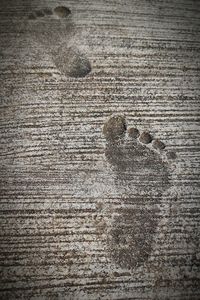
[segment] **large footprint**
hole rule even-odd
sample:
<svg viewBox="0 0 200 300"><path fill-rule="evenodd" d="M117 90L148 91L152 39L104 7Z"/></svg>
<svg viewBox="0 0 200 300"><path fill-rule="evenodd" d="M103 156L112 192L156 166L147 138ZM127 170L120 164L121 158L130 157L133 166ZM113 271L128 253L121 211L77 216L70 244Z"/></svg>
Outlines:
<svg viewBox="0 0 200 300"><path fill-rule="evenodd" d="M72 13L70 9L63 6L59 6L53 9L46 8L34 11L28 15L28 20L26 30L31 33L32 37L37 41L41 43L45 48L46 52L50 55L54 63L61 74L71 77L75 78L84 77L91 72L91 65L86 55L79 50L77 46L78 40L79 40L74 23L72 21Z"/></svg>
<svg viewBox="0 0 200 300"><path fill-rule="evenodd" d="M138 129L130 127L127 131L126 121L123 116L113 116L104 124L103 133L107 141L105 152L106 157L113 170L115 179L116 190L123 191L121 207L115 211L115 215L112 221L111 231L109 232L108 245L110 255L113 261L123 268L132 269L144 263L148 258L151 253L153 238L156 232L161 216L160 206L163 194L170 186L170 178L167 163L161 157L161 153L165 147L164 143L159 140L153 140L152 136L147 132L139 133ZM166 155L171 159L175 158L175 153L170 152Z"/></svg>

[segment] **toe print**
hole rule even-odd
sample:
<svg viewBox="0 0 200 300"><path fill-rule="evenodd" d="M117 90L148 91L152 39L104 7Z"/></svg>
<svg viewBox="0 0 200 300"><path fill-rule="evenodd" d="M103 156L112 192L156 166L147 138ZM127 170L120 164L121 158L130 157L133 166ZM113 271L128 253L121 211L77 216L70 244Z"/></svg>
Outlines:
<svg viewBox="0 0 200 300"><path fill-rule="evenodd" d="M155 149L157 149L161 150L165 149L165 144L161 141L157 139L153 141L153 144L152 144Z"/></svg>
<svg viewBox="0 0 200 300"><path fill-rule="evenodd" d="M121 208L115 210L114 216L109 234L108 245L110 255L113 261L123 268L134 268L145 262L148 258L152 251L152 242L158 226L160 218L160 210L162 195L163 192L170 187L170 178L167 163L163 161L159 151L163 150L165 147L164 143L158 140L154 140L149 132L140 133L137 128L129 128L126 136L126 122L124 117L120 116L113 116L105 124L103 128L103 133L107 141L105 152L105 156L113 171L115 180L115 186L118 191L123 191L121 199Z"/></svg>
<svg viewBox="0 0 200 300"><path fill-rule="evenodd" d="M34 11L33 13L29 14L28 19L30 20L34 20L38 18L42 18L46 16L52 15L53 14L52 10L48 8L44 8L44 9Z"/></svg>
<svg viewBox="0 0 200 300"><path fill-rule="evenodd" d="M129 136L135 139L139 137L139 130L136 128L131 127L131 128L128 129L128 132Z"/></svg>
<svg viewBox="0 0 200 300"><path fill-rule="evenodd" d="M54 9L54 13L59 17L61 18L65 18L69 16L71 14L71 10L68 8L63 6L59 6Z"/></svg>
<svg viewBox="0 0 200 300"><path fill-rule="evenodd" d="M36 17L41 18L39 17L44 17L45 15L43 11L44 10L39 10L35 11L35 13Z"/></svg>
<svg viewBox="0 0 200 300"><path fill-rule="evenodd" d="M29 15L29 20L30 18L31 20L33 15L34 17L33 19L45 17L46 16L52 15L54 13L57 17L62 18L66 18L71 14L71 10L69 8L62 6L58 6L52 11L51 9L47 8L42 9L34 11L34 12Z"/></svg>
<svg viewBox="0 0 200 300"><path fill-rule="evenodd" d="M176 159L177 156L175 152L171 151L169 151L169 153L168 151L166 155L169 160L173 160Z"/></svg>
<svg viewBox="0 0 200 300"><path fill-rule="evenodd" d="M48 16L53 14L52 10L48 8L44 8L43 11L45 16Z"/></svg>
<svg viewBox="0 0 200 300"><path fill-rule="evenodd" d="M139 138L142 143L147 144L151 143L152 139L152 138L149 132L143 132L140 137L141 138Z"/></svg>
<svg viewBox="0 0 200 300"><path fill-rule="evenodd" d="M53 9L46 8L35 11L28 15L28 20L29 20L27 29L32 32L32 36L36 38L45 48L47 52L51 57L56 67L61 74L69 77L76 78L81 78L87 76L91 71L91 65L88 59L85 54L76 47L71 45L75 44L73 41L76 31L76 29L72 21L71 16L71 10L68 8L63 6L59 6ZM52 45L52 40L54 42ZM37 19L37 22L34 21Z"/></svg>
<svg viewBox="0 0 200 300"><path fill-rule="evenodd" d="M31 20L35 20L36 18L36 14L35 13L31 13L30 15L29 13L28 19Z"/></svg>
<svg viewBox="0 0 200 300"><path fill-rule="evenodd" d="M112 141L116 140L122 137L125 133L126 129L126 125L125 118L121 116L113 116L104 124L103 131L104 134L107 139L107 140Z"/></svg>

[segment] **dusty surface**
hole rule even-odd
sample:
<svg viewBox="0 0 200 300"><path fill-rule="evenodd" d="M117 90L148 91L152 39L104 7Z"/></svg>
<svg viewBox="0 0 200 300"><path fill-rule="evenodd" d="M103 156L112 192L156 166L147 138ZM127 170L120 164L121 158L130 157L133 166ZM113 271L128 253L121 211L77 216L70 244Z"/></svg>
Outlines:
<svg viewBox="0 0 200 300"><path fill-rule="evenodd" d="M51 299L142 299L172 299L189 300L200 299L200 227L199 162L200 139L199 116L200 82L200 1L184 0L177 1L141 0L108 1L104 0L72 1L15 1L1 0L0 6L0 226L0 299Z"/></svg>

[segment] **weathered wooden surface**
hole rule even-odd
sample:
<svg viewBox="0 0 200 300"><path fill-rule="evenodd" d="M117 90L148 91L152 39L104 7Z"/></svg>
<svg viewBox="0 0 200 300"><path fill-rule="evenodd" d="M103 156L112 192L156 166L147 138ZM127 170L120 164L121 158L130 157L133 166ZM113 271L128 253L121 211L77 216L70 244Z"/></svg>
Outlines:
<svg viewBox="0 0 200 300"><path fill-rule="evenodd" d="M200 244L199 151L200 147L199 114L200 83L199 79L200 57L200 2L191 0L145 1L128 0L48 1L0 1L0 132L1 136L0 151L0 260L1 270L0 299L182 299L200 299ZM137 127L140 132L148 130L152 135L165 143L166 149L156 152L152 147L126 137L120 146L107 141L102 133L102 127L112 114L125 115L128 128ZM67 7L72 11L66 18L61 18L47 10L43 17L42 8L53 9L61 4ZM170 151L176 152L176 159L165 158Z"/></svg>

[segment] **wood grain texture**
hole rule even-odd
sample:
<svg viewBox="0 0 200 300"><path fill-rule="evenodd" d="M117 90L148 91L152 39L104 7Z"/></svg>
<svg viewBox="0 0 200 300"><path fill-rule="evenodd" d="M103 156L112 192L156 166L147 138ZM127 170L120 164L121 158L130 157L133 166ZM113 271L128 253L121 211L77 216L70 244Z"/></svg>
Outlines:
<svg viewBox="0 0 200 300"><path fill-rule="evenodd" d="M200 205L199 188L200 128L199 123L200 75L200 2L193 0L150 0L112 0L27 1L19 0L13 1L1 0L0 5L0 228L0 299L88 299L159 299L174 299L189 300L200 299ZM125 116L127 127L138 128L140 132L149 131L153 137L162 141L167 147L161 151L155 151L152 146L130 141L127 135L121 146L110 145L102 133L103 126L111 115ZM72 13L66 18L60 18L52 12L56 6L66 6ZM176 153L176 159L166 159L166 154L171 151ZM53 13L47 13L40 14L46 7Z"/></svg>

